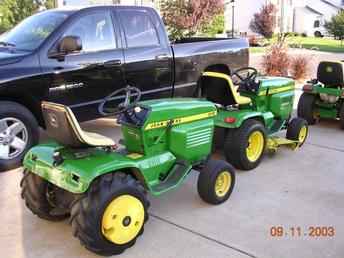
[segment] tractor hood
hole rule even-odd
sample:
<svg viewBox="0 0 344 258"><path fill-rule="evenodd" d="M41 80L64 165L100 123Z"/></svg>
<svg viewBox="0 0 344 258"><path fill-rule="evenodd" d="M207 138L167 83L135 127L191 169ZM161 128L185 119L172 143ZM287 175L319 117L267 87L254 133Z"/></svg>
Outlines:
<svg viewBox="0 0 344 258"><path fill-rule="evenodd" d="M257 79L260 81L260 89L259 91L262 95L268 91L268 94L272 94L281 92L286 91L293 91L295 88L295 82L293 79L284 77L261 77Z"/></svg>
<svg viewBox="0 0 344 258"><path fill-rule="evenodd" d="M150 110L149 114L147 118L145 128L146 130L164 127L169 123L176 124L194 121L208 118L216 116L217 110L215 104L211 102L204 100L200 100L189 98L176 98L174 99L161 99L157 100L145 101L140 103L141 106Z"/></svg>

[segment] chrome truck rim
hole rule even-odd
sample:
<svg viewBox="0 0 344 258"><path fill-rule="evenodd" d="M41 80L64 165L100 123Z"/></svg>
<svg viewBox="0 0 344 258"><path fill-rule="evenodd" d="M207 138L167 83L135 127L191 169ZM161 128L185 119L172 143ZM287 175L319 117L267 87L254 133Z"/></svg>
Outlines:
<svg viewBox="0 0 344 258"><path fill-rule="evenodd" d="M0 159L7 160L15 158L19 156L25 149L27 145L28 141L28 132L26 127L23 122L15 118L8 117L6 118L0 119Z"/></svg>

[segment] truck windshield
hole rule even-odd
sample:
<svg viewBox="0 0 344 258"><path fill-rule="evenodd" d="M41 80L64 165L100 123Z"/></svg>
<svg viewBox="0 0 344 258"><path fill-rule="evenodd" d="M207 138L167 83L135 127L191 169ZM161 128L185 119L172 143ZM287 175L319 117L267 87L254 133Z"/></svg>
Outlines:
<svg viewBox="0 0 344 258"><path fill-rule="evenodd" d="M28 51L32 51L39 47L42 42L69 16L69 12L53 11L47 11L32 16L24 20L11 30L4 34L0 36L0 40L1 46L9 47L13 48L17 50Z"/></svg>

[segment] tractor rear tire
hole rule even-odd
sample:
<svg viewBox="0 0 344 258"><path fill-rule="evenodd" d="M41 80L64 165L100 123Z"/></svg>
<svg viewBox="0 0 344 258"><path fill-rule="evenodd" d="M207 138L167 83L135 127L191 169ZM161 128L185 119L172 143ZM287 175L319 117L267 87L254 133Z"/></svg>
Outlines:
<svg viewBox="0 0 344 258"><path fill-rule="evenodd" d="M52 204L48 197L49 191L49 182L38 176L26 170L25 169L23 178L21 181L20 185L22 189L21 194L22 199L24 199L26 205L34 214L43 219L51 221L60 221L65 219L69 216L69 212L63 213L54 213L55 208Z"/></svg>
<svg viewBox="0 0 344 258"><path fill-rule="evenodd" d="M123 253L126 249L131 247L135 244L136 240L144 232L144 225L148 218L147 210L149 206L149 202L146 196L146 191L141 183L133 178L132 176L121 172L109 174L101 176L94 181L87 192L79 199L73 203L71 211L71 222L74 236L80 239L81 244L91 251L99 255L106 256L117 255Z"/></svg>
<svg viewBox="0 0 344 258"><path fill-rule="evenodd" d="M340 125L343 130L344 130L344 103L343 103L340 110L340 116L339 114L340 120Z"/></svg>
<svg viewBox="0 0 344 258"><path fill-rule="evenodd" d="M200 173L198 179L198 193L202 200L210 204L218 205L228 200L234 188L235 182L235 171L233 167L225 161L219 160L209 160L203 169Z"/></svg>
<svg viewBox="0 0 344 258"><path fill-rule="evenodd" d="M225 142L224 149L224 153L226 158L228 162L238 169L243 170L251 170L258 167L263 157L264 152L266 145L267 140L265 128L262 123L256 120L251 119L246 121L245 121L239 129L233 129L229 130ZM258 140L256 146L251 146L250 140L252 136L257 136ZM249 147L255 148L253 157L248 154Z"/></svg>
<svg viewBox="0 0 344 258"><path fill-rule="evenodd" d="M287 130L286 138L293 141L299 141L298 147L302 147L305 142L307 138L309 133L308 124L306 120L301 118L294 118L289 124Z"/></svg>
<svg viewBox="0 0 344 258"><path fill-rule="evenodd" d="M308 123L309 125L313 125L316 124L317 121L314 114L314 110L316 99L316 95L307 93L303 93L300 98L298 105L298 117L304 118Z"/></svg>

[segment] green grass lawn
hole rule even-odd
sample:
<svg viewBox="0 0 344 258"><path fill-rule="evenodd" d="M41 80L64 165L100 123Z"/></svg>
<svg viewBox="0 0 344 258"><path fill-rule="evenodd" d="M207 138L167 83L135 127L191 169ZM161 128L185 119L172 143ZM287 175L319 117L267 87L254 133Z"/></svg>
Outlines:
<svg viewBox="0 0 344 258"><path fill-rule="evenodd" d="M291 37L287 39L287 40L291 48L297 48L301 47L307 49L311 49L319 51L329 52L336 53L344 53L344 43L342 46L340 41L328 38L303 37ZM249 49L251 53L261 53L265 51L265 47L253 47ZM272 43L274 40L273 38Z"/></svg>

